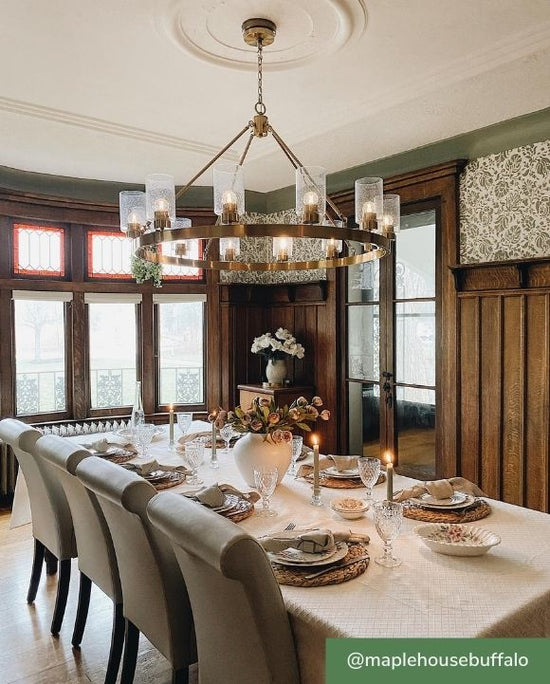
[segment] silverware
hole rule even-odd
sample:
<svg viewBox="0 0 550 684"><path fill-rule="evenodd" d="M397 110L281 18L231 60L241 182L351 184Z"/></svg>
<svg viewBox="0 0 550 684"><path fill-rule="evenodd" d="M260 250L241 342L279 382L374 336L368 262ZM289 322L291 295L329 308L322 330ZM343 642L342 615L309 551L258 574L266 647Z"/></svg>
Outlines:
<svg viewBox="0 0 550 684"><path fill-rule="evenodd" d="M367 554L354 559L340 565L332 565L325 568L317 572L304 576L304 579L308 580L316 578L324 574L334 570L350 566L358 562L363 561L369 559L369 555Z"/></svg>

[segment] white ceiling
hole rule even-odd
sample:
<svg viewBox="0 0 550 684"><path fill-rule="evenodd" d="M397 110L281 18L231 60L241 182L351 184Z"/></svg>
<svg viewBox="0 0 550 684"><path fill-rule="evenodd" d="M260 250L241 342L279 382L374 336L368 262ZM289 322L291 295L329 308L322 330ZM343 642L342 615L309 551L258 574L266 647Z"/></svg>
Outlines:
<svg viewBox="0 0 550 684"><path fill-rule="evenodd" d="M259 15L276 21L279 33L273 48L265 48L264 97L272 124L305 164L322 165L333 172L417 147L550 106L550 0L280 0L41 0L2 0L0 27L0 57L3 73L0 85L0 165L26 170L86 178L142 182L147 172L172 172L178 184L184 183L251 118L256 97L255 52L243 44L239 27L244 19ZM244 172L248 189L267 191L294 183L292 167L271 140L254 141ZM210 184L211 176L206 173L199 183Z"/></svg>

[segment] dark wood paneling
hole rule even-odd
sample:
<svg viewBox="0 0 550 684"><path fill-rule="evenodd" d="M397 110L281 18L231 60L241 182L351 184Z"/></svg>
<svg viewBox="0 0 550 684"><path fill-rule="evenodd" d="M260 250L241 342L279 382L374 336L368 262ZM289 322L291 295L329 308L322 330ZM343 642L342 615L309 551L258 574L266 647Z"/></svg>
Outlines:
<svg viewBox="0 0 550 684"><path fill-rule="evenodd" d="M461 451L460 474L473 482L479 481L478 455L479 451L479 421L480 409L478 388L480 364L479 329L479 317L480 307L478 299L470 298L462 302L461 309L461 329L460 340L461 362L460 427L460 445Z"/></svg>
<svg viewBox="0 0 550 684"><path fill-rule="evenodd" d="M455 278L456 288L459 292L471 292L489 290L506 290L526 288L550 287L550 258L533 258L513 261L454 265L450 267Z"/></svg>

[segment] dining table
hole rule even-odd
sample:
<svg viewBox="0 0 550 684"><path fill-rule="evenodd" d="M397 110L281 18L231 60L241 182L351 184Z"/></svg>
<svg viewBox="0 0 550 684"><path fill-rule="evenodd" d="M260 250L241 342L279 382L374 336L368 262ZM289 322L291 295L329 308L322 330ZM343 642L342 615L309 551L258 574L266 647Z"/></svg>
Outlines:
<svg viewBox="0 0 550 684"><path fill-rule="evenodd" d="M291 524L299 528L328 528L334 532L349 531L369 535L370 562L364 573L344 583L317 587L280 586L290 618L297 650L303 684L319 684L324 681L326 638L363 638L550 637L550 515L484 497L491 507L489 516L470 525L486 528L500 536L501 542L484 555L472 557L448 556L430 550L415 533L417 521L404 518L400 533L394 542L394 552L403 561L399 567L389 568L376 564L373 559L382 554L383 544L376 531L371 509L359 520L344 520L329 507L332 499L343 496L364 497L364 489L347 490L322 488L322 507L311 506L312 484L287 472L271 498L271 505L278 515L266 518L258 514L259 502L254 514L237 524L252 536L259 537L279 532ZM210 449L205 449L205 460L198 473L205 485L228 483L243 491L250 490L238 470L230 450L217 447L218 469L210 466ZM182 465L182 452L169 446L167 425L152 443L145 461L155 459L161 465ZM20 525L24 517L24 498L21 494L14 504L13 514ZM394 490L410 487L416 480L395 474ZM209 424L194 420L187 433L200 433L209 430ZM386 499L386 484L373 487L373 500ZM83 444L98 439L97 434L66 438ZM166 491L183 494L189 486L182 484ZM131 463L143 463L143 457L137 456Z"/></svg>

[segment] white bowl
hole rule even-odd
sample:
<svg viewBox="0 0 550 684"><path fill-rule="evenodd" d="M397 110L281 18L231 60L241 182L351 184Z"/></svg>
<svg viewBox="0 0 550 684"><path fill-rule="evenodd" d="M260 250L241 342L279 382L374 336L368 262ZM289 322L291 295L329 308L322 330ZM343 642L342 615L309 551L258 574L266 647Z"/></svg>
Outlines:
<svg viewBox="0 0 550 684"><path fill-rule="evenodd" d="M415 527L414 532L431 550L441 554L459 556L478 556L484 554L491 548L501 543L501 538L491 531L483 528L457 524L436 524L432 523Z"/></svg>
<svg viewBox="0 0 550 684"><path fill-rule="evenodd" d="M334 511L344 519L352 520L362 518L369 507L369 504L363 500L351 497L340 497L342 498L335 499L331 502L331 506Z"/></svg>

